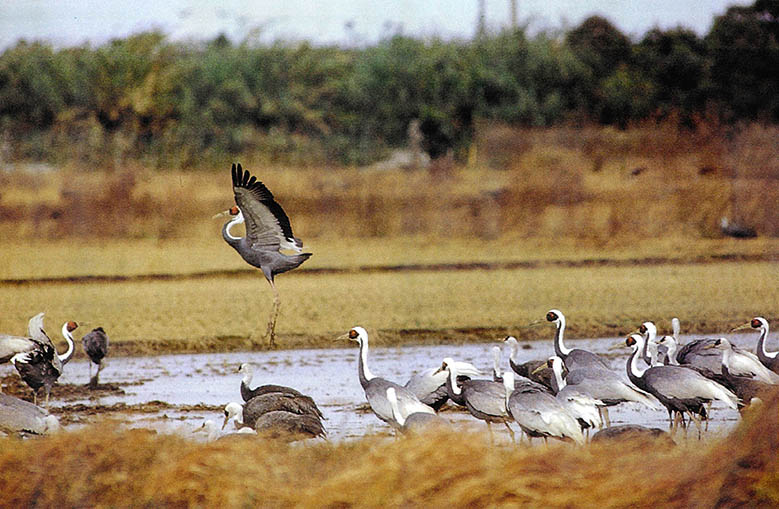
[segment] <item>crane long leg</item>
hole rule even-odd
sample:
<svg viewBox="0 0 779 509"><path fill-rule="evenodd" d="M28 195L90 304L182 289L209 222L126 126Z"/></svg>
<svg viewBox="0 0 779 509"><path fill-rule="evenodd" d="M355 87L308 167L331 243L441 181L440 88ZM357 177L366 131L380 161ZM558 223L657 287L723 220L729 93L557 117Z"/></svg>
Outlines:
<svg viewBox="0 0 779 509"><path fill-rule="evenodd" d="M279 311L280 305L280 301L278 291L274 284L273 280L269 280L269 282L273 291L274 298L273 307L270 319L268 325L266 334L270 346L275 346L275 327L277 318Z"/></svg>
<svg viewBox="0 0 779 509"><path fill-rule="evenodd" d="M605 425L606 428L610 427L610 421L609 416L608 407L598 407L601 412L602 417L602 421Z"/></svg>
<svg viewBox="0 0 779 509"><path fill-rule="evenodd" d="M510 434L512 442L515 443L516 443L516 438L514 433L508 422L503 421Z"/></svg>

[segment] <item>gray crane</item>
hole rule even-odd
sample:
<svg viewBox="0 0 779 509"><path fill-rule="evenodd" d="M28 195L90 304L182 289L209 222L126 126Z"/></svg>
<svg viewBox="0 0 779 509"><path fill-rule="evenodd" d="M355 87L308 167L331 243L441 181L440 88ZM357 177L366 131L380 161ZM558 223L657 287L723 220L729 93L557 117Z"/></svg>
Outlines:
<svg viewBox="0 0 779 509"><path fill-rule="evenodd" d="M63 367L72 358L75 348L72 333L78 326L76 322L70 321L63 324L62 333L68 344L68 348L64 354L58 354L49 339L49 344L39 343L40 347L28 352L16 354L11 359L11 363L15 366L23 381L32 388L34 396L34 403L37 403L37 394L40 388L44 387L46 398L45 403L48 410L51 388L61 375Z"/></svg>
<svg viewBox="0 0 779 509"><path fill-rule="evenodd" d="M231 419L235 419L238 424L242 427L246 426L254 428L259 417L266 413L274 411L284 411L301 415L309 415L319 420L321 413L311 398L304 398L282 393L267 393L253 398L243 404L232 402L225 405L224 414L223 429Z"/></svg>
<svg viewBox="0 0 779 509"><path fill-rule="evenodd" d="M583 349L571 349L566 347L563 341L563 337L566 324L566 319L562 312L556 309L551 309L546 315L546 320L556 325L556 331L554 343L555 354L562 359L569 370L585 367L589 367L594 366L608 369L606 362L598 355Z"/></svg>
<svg viewBox="0 0 779 509"><path fill-rule="evenodd" d="M684 346L677 355L677 361L682 365L688 364L711 371L717 374L721 374L722 358L722 349L713 349L713 345L719 341L718 338L696 340ZM772 371L761 362L758 356L750 352L731 345L730 372L734 375L752 377L769 384L779 384L779 374ZM671 349L675 349L673 338L667 337L662 338L664 344L669 344ZM650 329L647 335L644 335L644 339L650 341L655 338Z"/></svg>
<svg viewBox="0 0 779 509"><path fill-rule="evenodd" d="M701 418L709 418L704 404L713 400L718 400L734 410L738 409L738 398L728 389L693 370L680 366L657 366L646 368L638 367L638 353L643 350L644 337L639 334L631 334L626 340L626 345L634 349L628 359L626 368L628 376L635 385L653 395L667 408L670 419L673 412L677 412L677 418L687 413L696 424L700 436L701 428ZM675 432L676 418L672 418L670 430Z"/></svg>
<svg viewBox="0 0 779 509"><path fill-rule="evenodd" d="M550 391L553 390L552 385L553 374L550 369L547 369L547 362L542 360L532 360L519 364L518 357L519 344L517 340L514 336L508 336L502 341L510 346L509 356L509 365L516 374L524 378L529 379L548 388Z"/></svg>
<svg viewBox="0 0 779 509"><path fill-rule="evenodd" d="M269 393L284 393L299 397L307 397L298 391L290 387L271 384L261 385L252 389L251 385L254 375L254 366L250 363L242 363L236 372L243 374L240 387L240 391L242 398L245 402L257 396Z"/></svg>
<svg viewBox="0 0 779 509"><path fill-rule="evenodd" d="M109 338L102 327L97 327L82 337L82 346L90 361L89 363L90 387L94 388L98 386L99 373L104 368L104 359L108 353ZM92 376L92 363L97 364L97 370L93 378Z"/></svg>
<svg viewBox="0 0 779 509"><path fill-rule="evenodd" d="M10 434L28 433L33 434L46 434L56 431L60 429L59 423L56 417L50 414L45 410L36 405L12 396L4 394L0 394L0 431Z"/></svg>
<svg viewBox="0 0 779 509"><path fill-rule="evenodd" d="M391 404L386 396L386 390L391 387L395 389L401 414L405 417L415 412L430 413L436 413L431 407L421 402L412 391L394 382L373 375L368 366L369 344L367 331L363 327L355 326L348 333L338 338L355 342L359 344L358 373L359 380L371 409L378 418L396 428L400 427L393 416Z"/></svg>
<svg viewBox="0 0 779 509"><path fill-rule="evenodd" d="M501 383L490 380L476 379L466 380L461 383L457 382L458 373L455 361L450 358L445 358L442 363L440 371L447 372L446 386L450 399L456 403L465 407L473 417L485 421L492 438L491 423L501 423L505 425L514 441L514 433L509 424L511 417L506 408L504 391ZM514 382L512 377L512 388Z"/></svg>
<svg viewBox="0 0 779 509"><path fill-rule="evenodd" d="M389 386L386 390L386 395L392 409L393 416L401 432L406 433L419 431L430 426L439 426L444 425L444 421L436 414L432 414L425 412L418 412L412 413L406 416L402 414L398 405L398 401L395 388Z"/></svg>
<svg viewBox="0 0 779 509"><path fill-rule="evenodd" d="M537 437L543 438L545 443L549 437L561 440L571 439L578 444L584 444L584 435L575 417L568 413L561 402L553 396L543 391L530 387L514 388L514 372L506 370L503 376L503 395L507 409L513 419L527 436L529 444L532 438Z"/></svg>
<svg viewBox="0 0 779 509"><path fill-rule="evenodd" d="M326 431L320 420L311 415L297 414L286 411L270 411L260 416L257 420L255 426L256 431L266 437L283 439L287 441L293 441L310 438L315 438L319 437L326 438Z"/></svg>
<svg viewBox="0 0 779 509"><path fill-rule="evenodd" d="M619 376L611 370L600 367L596 364L594 365L568 370L565 379L566 385L575 387L579 391L604 403L598 406L603 424L607 427L611 425L609 417L608 407L624 403L639 403L653 409L661 408L651 395L628 384ZM553 385L555 390L559 388L556 377Z"/></svg>
<svg viewBox="0 0 779 509"><path fill-rule="evenodd" d="M273 306L266 333L270 345L275 345L275 327L280 305L279 294L274 282L275 275L297 268L312 255L302 252L302 241L293 235L289 218L265 185L242 169L240 164L233 164L231 169L233 190L236 206L218 215L230 214L235 217L223 225L222 234L225 241L238 252L247 263L261 270L272 289L274 298ZM231 235L231 227L245 222L246 234L243 238ZM292 250L297 254L289 255L281 252L281 250Z"/></svg>
<svg viewBox="0 0 779 509"><path fill-rule="evenodd" d="M672 333L670 336L666 335L657 340L658 348L658 362L662 364L671 364L669 355L666 346L663 346L662 341L664 338L668 338L674 341L676 345L680 344L680 335L681 327L680 320L676 317L671 319L672 327Z"/></svg>
<svg viewBox="0 0 779 509"><path fill-rule="evenodd" d="M585 392L584 387L575 385L568 385L566 381L563 377L563 371L564 367L562 359L556 356L551 356L548 361L548 365L553 371L555 383L555 397L561 402L568 413L577 419L583 431L589 436L589 429L600 428L604 425L601 415L600 408L607 406L604 402Z"/></svg>
<svg viewBox="0 0 779 509"><path fill-rule="evenodd" d="M446 389L446 381L447 373L438 371L438 366L426 369L421 372L413 374L405 384L405 388L409 390L423 403L431 407L437 412L449 400L448 393ZM458 374L460 373L458 381L462 381L481 374L479 370L470 363L457 361Z"/></svg>
<svg viewBox="0 0 779 509"><path fill-rule="evenodd" d="M774 373L779 373L779 351L769 352L765 346L769 331L769 323L764 317L754 317L751 321L733 329L734 331L749 328L760 331L760 335L756 347L756 353L761 363Z"/></svg>
<svg viewBox="0 0 779 509"><path fill-rule="evenodd" d="M717 349L722 352L722 376L725 380L726 386L736 394L739 400L739 408L742 409L748 406L756 399L760 399L760 396L772 390L774 386L752 377L733 373L730 368L734 352L732 345L726 338L720 338L706 348Z"/></svg>

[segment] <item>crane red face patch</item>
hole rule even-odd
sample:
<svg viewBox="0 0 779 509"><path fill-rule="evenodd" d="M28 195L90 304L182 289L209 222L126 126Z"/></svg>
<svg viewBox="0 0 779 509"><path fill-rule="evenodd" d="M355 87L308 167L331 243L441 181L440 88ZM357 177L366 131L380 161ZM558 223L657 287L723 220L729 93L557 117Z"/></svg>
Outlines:
<svg viewBox="0 0 779 509"><path fill-rule="evenodd" d="M760 328L762 325L761 321L757 319L753 319L752 321L751 319L751 327L756 328Z"/></svg>
<svg viewBox="0 0 779 509"><path fill-rule="evenodd" d="M348 334L350 339L357 339L357 338L359 334L355 329L351 329Z"/></svg>
<svg viewBox="0 0 779 509"><path fill-rule="evenodd" d="M230 215L236 216L239 212L239 210L237 206L232 206L229 210Z"/></svg>
<svg viewBox="0 0 779 509"><path fill-rule="evenodd" d="M629 346L633 346L636 344L636 340L632 337L628 337L626 340L626 345Z"/></svg>

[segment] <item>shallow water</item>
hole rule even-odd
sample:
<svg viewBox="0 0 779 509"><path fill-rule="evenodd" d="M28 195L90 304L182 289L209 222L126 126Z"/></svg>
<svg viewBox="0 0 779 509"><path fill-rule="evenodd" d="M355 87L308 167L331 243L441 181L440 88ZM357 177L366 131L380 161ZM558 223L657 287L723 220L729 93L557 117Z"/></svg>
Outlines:
<svg viewBox="0 0 779 509"><path fill-rule="evenodd" d="M358 347L351 348L205 354L185 354L144 357L109 357L100 377L100 384L113 384L122 388L125 394L71 397L64 401L58 399L56 386L52 392L51 409L59 408L69 416L67 428L76 428L102 416L70 409L79 404L90 406L115 404L140 405L155 401L185 407L142 412L124 411L105 414L132 427L152 428L162 432L177 433L203 440L206 434L193 434L207 418L221 424L223 415L220 409L229 401L241 401L239 389L241 377L236 371L241 362L252 362L255 366L254 386L271 383L290 386L314 398L326 418L325 424L330 440L352 439L366 434L390 432L390 428L365 408L365 398L357 377ZM508 346L497 342L480 344L388 347L370 347L369 367L374 374L403 384L415 372L439 365L444 357L474 363L488 379L492 372L492 346L501 345L504 369L508 367ZM608 409L612 424L637 424L668 429L666 410L654 410L635 404L624 404ZM612 346L624 341L621 337L584 340L565 340L569 347L589 349L606 357L612 369L626 379L625 365L629 350L625 348L614 350ZM729 430L738 422L739 413L718 403L713 406L708 435ZM552 341L521 342L520 361L544 359L553 354ZM84 385L89 379L87 361L71 361L58 383ZM486 429L485 424L472 418L465 411L444 411L442 415L459 426L470 425L477 429ZM756 337L748 335L730 336L731 342L752 351ZM494 430L507 439L508 435L503 426L493 426ZM206 410L185 408L199 403L211 408ZM0 375L7 374L10 366L2 365ZM682 337L684 343L691 338Z"/></svg>

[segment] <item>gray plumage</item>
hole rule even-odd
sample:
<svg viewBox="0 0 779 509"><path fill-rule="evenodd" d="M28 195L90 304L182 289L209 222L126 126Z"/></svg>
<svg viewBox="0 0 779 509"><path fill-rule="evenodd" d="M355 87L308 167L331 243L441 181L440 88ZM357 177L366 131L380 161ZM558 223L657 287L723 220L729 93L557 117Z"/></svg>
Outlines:
<svg viewBox="0 0 779 509"><path fill-rule="evenodd" d="M699 416L704 419L708 417L704 404L716 400L721 401L733 409L737 409L738 400L736 395L721 385L707 378L695 371L681 366L655 366L643 370L638 367L637 358L643 347L644 337L638 334L632 334L626 341L627 345L633 347L633 352L627 361L627 374L631 381L637 386L653 395L667 408L669 415L676 412L682 415L687 412L691 417ZM696 418L696 424L700 424Z"/></svg>
<svg viewBox="0 0 779 509"><path fill-rule="evenodd" d="M358 368L358 378L371 409L378 418L394 427L400 427L393 415L391 405L386 395L387 389L391 387L395 389L401 414L405 417L417 412L428 413L436 413L431 407L421 402L413 392L398 384L373 375L368 366L369 343L367 331L361 327L353 327L344 337L359 344Z"/></svg>
<svg viewBox="0 0 779 509"><path fill-rule="evenodd" d="M579 424L576 419L567 412L559 400L547 393L533 388L514 389L514 373L507 370L504 374L503 389L503 397L508 411L513 419L528 437L554 438L562 440L570 439L579 444L584 444L584 438Z"/></svg>
<svg viewBox="0 0 779 509"><path fill-rule="evenodd" d="M108 352L109 338L102 327L97 327L82 337L82 346L90 361L89 366L90 382L90 386L95 387L98 385L99 375L104 366L103 361ZM92 363L97 364L97 370L93 378L90 370Z"/></svg>
<svg viewBox="0 0 779 509"><path fill-rule="evenodd" d="M310 415L303 415L285 411L271 411L261 415L257 420L255 426L255 430L265 436L272 438L280 438L292 441L301 439L321 437L326 437L326 431L319 419Z"/></svg>
<svg viewBox="0 0 779 509"><path fill-rule="evenodd" d="M51 415L46 411L36 405L12 396L4 394L0 394L0 430L8 434L26 433L37 434L44 434L59 430L59 423L56 417Z"/></svg>
<svg viewBox="0 0 779 509"><path fill-rule="evenodd" d="M420 401L437 411L449 400L448 393L446 387L446 380L447 374L434 367L415 374L405 383L405 388L412 392ZM463 381L480 374L479 370L470 363L464 362L458 362L459 381Z"/></svg>
<svg viewBox="0 0 779 509"><path fill-rule="evenodd" d="M556 325L556 331L554 343L555 354L563 360L566 367L570 370L586 367L599 367L608 369L607 363L598 355L583 349L571 349L565 346L563 339L566 322L565 317L562 312L556 309L551 309L546 316L546 320Z"/></svg>
<svg viewBox="0 0 779 509"><path fill-rule="evenodd" d="M251 388L251 384L254 374L254 366L250 363L242 363L236 371L244 375L241 381L240 390L242 398L245 402L257 396L270 393L283 393L299 397L305 397L302 393L290 387L271 384L262 385L255 388Z"/></svg>
<svg viewBox="0 0 779 509"><path fill-rule="evenodd" d="M618 425L603 429L594 434L591 441L593 443L604 442L616 440L639 440L643 439L660 440L669 445L675 445L667 432L658 428L650 428L633 424L626 424L624 425Z"/></svg>
<svg viewBox="0 0 779 509"><path fill-rule="evenodd" d="M581 385L569 385L563 376L563 362L559 357L555 356L550 358L548 362L554 374L555 396L562 404L568 413L577 419L582 429L599 428L603 425L601 414L599 408L606 406L606 404L585 391L585 386Z"/></svg>
<svg viewBox="0 0 779 509"><path fill-rule="evenodd" d="M392 387L388 387L386 393L387 398L391 406L394 418L398 425L400 430L405 433L419 431L430 426L438 426L445 425L445 421L437 415L424 412L416 412L403 417L398 406L398 402L395 389Z"/></svg>
<svg viewBox="0 0 779 509"><path fill-rule="evenodd" d="M223 225L222 232L223 239L240 254L247 263L260 269L271 286L274 294L274 303L267 331L270 343L274 343L276 320L280 303L278 294L274 281L275 276L298 267L310 257L312 253L302 253L302 241L294 236L289 219L283 209L275 200L270 190L247 171L244 172L240 164L233 164L231 169L232 185L236 206L228 211L236 217ZM245 237L234 237L230 232L232 226L245 222L246 232ZM294 250L297 254L289 255L281 252L282 249Z"/></svg>
<svg viewBox="0 0 779 509"><path fill-rule="evenodd" d="M727 387L735 393L739 400L739 407L742 408L750 405L754 398L760 399L765 393L775 389L774 385L751 377L732 373L730 369L730 362L734 353L731 343L725 338L720 338L710 347L722 351L722 376L724 379Z"/></svg>
<svg viewBox="0 0 779 509"><path fill-rule="evenodd" d="M502 383L491 380L467 380L457 384L458 375L455 362L450 358L445 358L440 369L448 372L446 383L447 389L450 399L458 404L465 406L472 416L486 422L491 433L490 423L503 423L509 431L513 438L513 432L509 425L511 418L506 408L505 395ZM514 382L512 377L512 388Z"/></svg>
<svg viewBox="0 0 779 509"><path fill-rule="evenodd" d="M540 360L531 360L523 363L519 363L518 358L519 343L515 337L511 336L507 336L503 341L509 345L509 365L515 373L524 379L528 379L545 387L551 391L553 374L551 370L546 367L547 362Z"/></svg>

